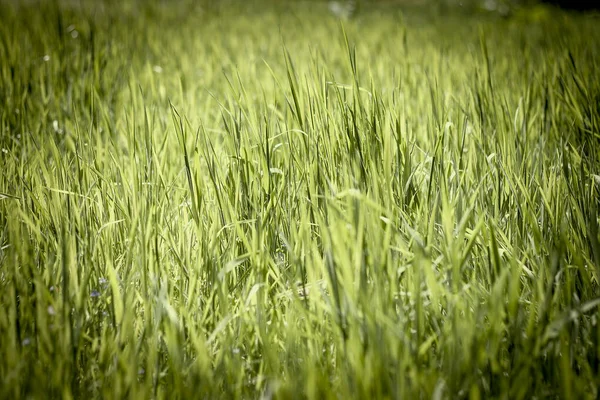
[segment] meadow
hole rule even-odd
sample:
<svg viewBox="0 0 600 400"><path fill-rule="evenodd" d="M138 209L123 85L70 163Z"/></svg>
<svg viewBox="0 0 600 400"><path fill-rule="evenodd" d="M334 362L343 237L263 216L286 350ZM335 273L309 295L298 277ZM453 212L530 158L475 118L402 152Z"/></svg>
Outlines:
<svg viewBox="0 0 600 400"><path fill-rule="evenodd" d="M337 17L325 2L140 1L0 1L0 398L317 399L600 399L600 73L600 20L596 14L574 13L542 5L522 6L503 14L448 3L362 2L349 18Z"/></svg>

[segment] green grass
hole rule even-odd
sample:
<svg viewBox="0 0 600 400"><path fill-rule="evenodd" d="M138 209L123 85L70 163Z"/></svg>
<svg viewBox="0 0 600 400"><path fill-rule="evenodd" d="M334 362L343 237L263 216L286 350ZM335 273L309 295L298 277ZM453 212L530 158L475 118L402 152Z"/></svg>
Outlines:
<svg viewBox="0 0 600 400"><path fill-rule="evenodd" d="M600 382L600 233L600 55L598 18L539 7L518 10L505 19L492 14L462 14L450 10L363 4L354 18L341 22L317 2L235 6L221 2L177 5L66 1L52 5L1 1L0 10L0 398L425 398L596 399Z"/></svg>

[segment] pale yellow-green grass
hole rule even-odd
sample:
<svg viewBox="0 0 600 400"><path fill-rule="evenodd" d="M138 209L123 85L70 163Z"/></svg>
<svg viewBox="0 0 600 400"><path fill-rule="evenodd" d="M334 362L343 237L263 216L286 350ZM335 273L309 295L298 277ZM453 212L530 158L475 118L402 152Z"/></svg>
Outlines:
<svg viewBox="0 0 600 400"><path fill-rule="evenodd" d="M600 379L599 275L600 95L598 20L593 14L574 14L542 6L515 9L506 17L476 10L363 1L354 16L340 22L322 2L225 3L226 2L0 2L0 345L0 398L507 398L598 398Z"/></svg>

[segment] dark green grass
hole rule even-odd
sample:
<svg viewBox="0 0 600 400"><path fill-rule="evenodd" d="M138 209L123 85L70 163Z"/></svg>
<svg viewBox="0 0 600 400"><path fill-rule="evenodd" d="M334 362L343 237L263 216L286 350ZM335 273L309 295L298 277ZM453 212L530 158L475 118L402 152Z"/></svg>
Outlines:
<svg viewBox="0 0 600 400"><path fill-rule="evenodd" d="M598 18L540 7L516 10L507 18L486 14L465 16L450 11L363 4L352 20L339 21L317 2L235 6L228 4L64 2L55 5L0 2L0 398L538 398L597 398L600 381L599 271L600 101Z"/></svg>

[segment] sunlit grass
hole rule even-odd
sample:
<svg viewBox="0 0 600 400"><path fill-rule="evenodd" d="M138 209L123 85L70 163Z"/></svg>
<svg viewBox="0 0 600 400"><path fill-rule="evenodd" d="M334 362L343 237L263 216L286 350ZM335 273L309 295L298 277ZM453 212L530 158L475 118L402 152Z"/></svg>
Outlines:
<svg viewBox="0 0 600 400"><path fill-rule="evenodd" d="M1 398L400 398L597 398L600 379L599 273L600 99L598 19L540 7L518 10L505 19L493 14L467 15L363 2L356 14L341 23L322 2L236 7L224 3L156 5L98 3L4 4L0 8L0 389Z"/></svg>

